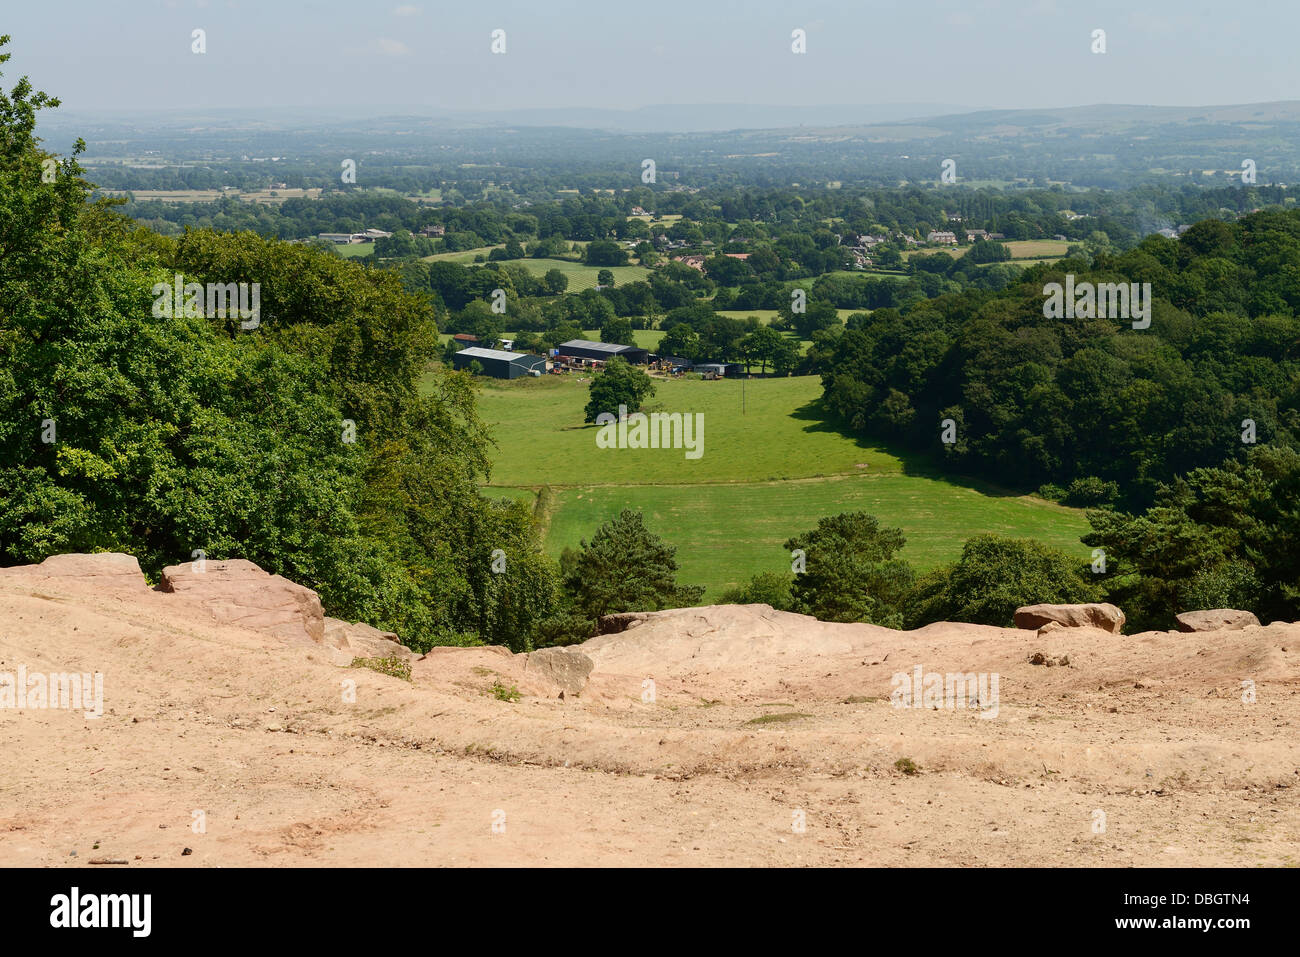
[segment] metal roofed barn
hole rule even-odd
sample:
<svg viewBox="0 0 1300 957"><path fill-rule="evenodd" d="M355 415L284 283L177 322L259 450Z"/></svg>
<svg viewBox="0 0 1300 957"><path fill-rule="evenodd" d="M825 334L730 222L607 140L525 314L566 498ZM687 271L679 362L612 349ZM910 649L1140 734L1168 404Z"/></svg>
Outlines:
<svg viewBox="0 0 1300 957"><path fill-rule="evenodd" d="M518 353L499 350L470 347L455 353L452 357L453 366L458 370L469 369L476 360L482 368L483 374L505 379L512 379L527 375L540 375L546 373L546 361L543 357L526 353Z"/></svg>

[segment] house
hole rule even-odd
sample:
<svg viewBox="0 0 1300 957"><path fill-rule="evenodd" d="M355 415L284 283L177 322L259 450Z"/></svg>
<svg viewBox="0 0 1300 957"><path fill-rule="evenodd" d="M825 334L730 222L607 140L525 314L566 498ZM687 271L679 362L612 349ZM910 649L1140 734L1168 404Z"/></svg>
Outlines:
<svg viewBox="0 0 1300 957"><path fill-rule="evenodd" d="M704 269L705 256L699 255L688 255L686 256L676 256L672 257L672 261L680 262L703 273Z"/></svg>
<svg viewBox="0 0 1300 957"><path fill-rule="evenodd" d="M968 239L973 242L976 240L987 240L989 237L988 231L981 229L970 229L965 231Z"/></svg>
<svg viewBox="0 0 1300 957"><path fill-rule="evenodd" d="M632 207L630 215L635 216L643 216L650 215L640 205Z"/></svg>
<svg viewBox="0 0 1300 957"><path fill-rule="evenodd" d="M957 245L957 239L955 233L948 231L932 231L927 234L926 242L931 243Z"/></svg>
<svg viewBox="0 0 1300 957"><path fill-rule="evenodd" d="M1006 238L1005 234L998 232L989 233L987 238L992 241L1004 241Z"/></svg>
<svg viewBox="0 0 1300 957"><path fill-rule="evenodd" d="M392 232L385 231L374 228L369 228L361 232L354 235L354 241L367 242L373 242L380 238L389 238L393 235Z"/></svg>
<svg viewBox="0 0 1300 957"><path fill-rule="evenodd" d="M724 255L730 258L734 258L745 262L751 255L751 253L745 253L725 253Z"/></svg>
<svg viewBox="0 0 1300 957"><path fill-rule="evenodd" d="M471 334L456 334L451 338L459 347L477 346L479 343L478 336Z"/></svg>
<svg viewBox="0 0 1300 957"><path fill-rule="evenodd" d="M433 225L428 225L422 228L419 233L422 236L432 238L444 237L445 233L445 226L435 224Z"/></svg>
<svg viewBox="0 0 1300 957"><path fill-rule="evenodd" d="M317 235L318 239L337 244L353 244L355 241L352 234L334 233L321 233Z"/></svg>
<svg viewBox="0 0 1300 957"><path fill-rule="evenodd" d="M646 364L649 360L648 350L633 346L576 339L560 344L556 349L556 356L562 359L578 359L604 362L617 356L625 359L634 364Z"/></svg>
<svg viewBox="0 0 1300 957"><path fill-rule="evenodd" d="M479 363L484 375L506 379L515 379L526 375L539 376L546 372L546 361L543 357L526 353L505 352L500 350L471 347L456 353L452 356L453 366L458 370L469 370L474 362Z"/></svg>

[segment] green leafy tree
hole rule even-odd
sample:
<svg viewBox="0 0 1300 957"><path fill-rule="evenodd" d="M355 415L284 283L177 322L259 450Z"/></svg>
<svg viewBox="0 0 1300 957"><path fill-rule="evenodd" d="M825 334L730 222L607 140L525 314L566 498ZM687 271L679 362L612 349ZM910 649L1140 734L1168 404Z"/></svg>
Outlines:
<svg viewBox="0 0 1300 957"><path fill-rule="evenodd" d="M882 528L876 518L864 512L851 512L820 519L816 528L787 540L785 548L804 552L804 570L795 576L791 589L792 609L825 621L844 622L862 621L893 627L901 627L903 604L916 576L908 563L895 557L906 543L902 531L896 528Z"/></svg>
<svg viewBox="0 0 1300 957"><path fill-rule="evenodd" d="M607 343L634 345L635 339L630 319L616 317L607 320L601 327L601 341Z"/></svg>
<svg viewBox="0 0 1300 957"><path fill-rule="evenodd" d="M652 610L695 605L703 595L703 587L678 585L675 550L646 528L642 513L625 509L615 518L601 525L589 541L584 539L563 581L572 598L574 608L588 620L616 612Z"/></svg>
<svg viewBox="0 0 1300 957"><path fill-rule="evenodd" d="M553 295L559 295L564 293L567 289L569 284L569 280L566 274L557 268L553 268L546 271L543 277L543 285L547 292Z"/></svg>
<svg viewBox="0 0 1300 957"><path fill-rule="evenodd" d="M594 376L589 387L589 400L584 411L586 423L595 422L600 414L607 413L618 416L620 406L626 406L628 414L639 411L643 400L655 394L655 385L645 371L629 363L621 357L614 357L607 362L603 371Z"/></svg>

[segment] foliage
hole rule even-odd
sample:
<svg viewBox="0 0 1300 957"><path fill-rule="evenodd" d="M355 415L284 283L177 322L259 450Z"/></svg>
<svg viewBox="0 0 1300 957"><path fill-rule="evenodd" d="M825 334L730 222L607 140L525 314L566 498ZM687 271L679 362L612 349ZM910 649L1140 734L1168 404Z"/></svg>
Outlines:
<svg viewBox="0 0 1300 957"><path fill-rule="evenodd" d="M603 370L592 378L589 388L589 400L584 410L585 422L596 422L598 416L605 413L618 417L620 406L625 406L629 414L640 410L641 404L646 398L655 394L655 386L645 371L616 356L608 361Z"/></svg>
<svg viewBox="0 0 1300 957"><path fill-rule="evenodd" d="M1083 540L1106 551L1110 593L1136 628L1167 628L1180 611L1227 607L1253 611L1263 622L1300 619L1300 587L1296 570L1300 568L1300 454L1290 449L1261 446L1252 450L1246 462L1230 461L1220 467L1196 469L1159 489L1153 505L1142 513L1131 515L1107 511L1088 512L1094 531Z"/></svg>
<svg viewBox="0 0 1300 957"><path fill-rule="evenodd" d="M902 531L896 528L882 528L876 518L864 512L850 512L820 519L816 528L788 540L784 547L789 550L802 550L805 554L805 571L796 574L790 591L792 610L826 621L843 622L861 621L893 627L901 627L903 605L914 580L914 572L907 562L894 557L906 544Z"/></svg>
<svg viewBox="0 0 1300 957"><path fill-rule="evenodd" d="M1086 578L1083 564L1036 541L980 534L968 540L963 548L961 557L955 564L935 570L918 581L906 609L907 627L912 628L934 621L957 621L1008 627L1014 627L1013 614L1017 607L1039 603L1080 603L1098 601L1102 596L1101 585Z"/></svg>
<svg viewBox="0 0 1300 957"><path fill-rule="evenodd" d="M615 518L600 526L589 541L583 540L577 555L564 577L565 585L572 597L575 610L588 621L614 612L656 610L697 604L704 590L697 586L678 586L676 579L678 567L674 557L675 550L646 528L642 513L624 510Z"/></svg>
<svg viewBox="0 0 1300 957"><path fill-rule="evenodd" d="M487 469L489 441L467 375L425 372L438 351L433 309L427 297L405 290L397 273L369 270L315 249L255 237L193 229L174 241L135 227L102 204L91 204L74 156L60 161L53 183L42 178L44 154L32 134L36 109L52 102L22 81L0 100L0 313L0 564L36 562L58 552L122 551L135 554L149 576L201 549L213 560L239 556L318 591L329 613L399 633L407 645L420 650L440 641L485 640L521 646L554 601L555 571L540 554L531 514L520 506L489 503L476 490ZM238 316L157 312L156 284L170 290L178 273L184 282L258 285L260 323L248 329ZM492 572L491 550L500 546L510 558L503 575Z"/></svg>

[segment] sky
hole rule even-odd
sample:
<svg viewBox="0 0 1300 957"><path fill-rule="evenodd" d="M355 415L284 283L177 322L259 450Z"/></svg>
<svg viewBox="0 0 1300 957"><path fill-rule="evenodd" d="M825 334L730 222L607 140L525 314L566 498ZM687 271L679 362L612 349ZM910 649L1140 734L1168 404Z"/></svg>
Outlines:
<svg viewBox="0 0 1300 957"><path fill-rule="evenodd" d="M456 0L39 0L27 3L7 0L0 29L12 36L4 84L23 74L76 112L299 108L329 114L574 107L625 109L653 105L732 103L783 105L942 103L981 109L1052 107L1113 103L1189 106L1300 99L1300 73L1294 48L1300 28L1298 0L875 0ZM492 31L505 30L505 54L491 53ZM793 30L806 32L806 54L791 52ZM1092 53L1093 30L1105 30L1106 53ZM195 29L206 32L206 53L192 52Z"/></svg>

